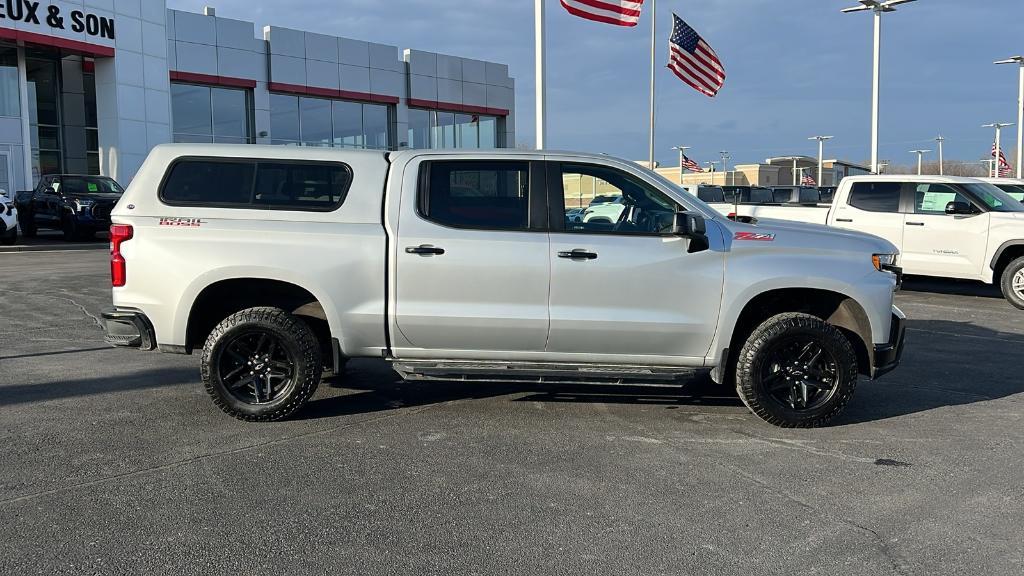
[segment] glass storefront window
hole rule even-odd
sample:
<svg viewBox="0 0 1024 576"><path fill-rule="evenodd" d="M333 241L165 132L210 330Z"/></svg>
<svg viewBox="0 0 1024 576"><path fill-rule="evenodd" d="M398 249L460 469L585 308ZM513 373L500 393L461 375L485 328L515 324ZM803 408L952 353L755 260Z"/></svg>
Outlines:
<svg viewBox="0 0 1024 576"><path fill-rule="evenodd" d="M390 140L391 113L390 106L339 100L271 94L271 136L273 144L299 144L310 146L324 146L387 149L391 148Z"/></svg>
<svg viewBox="0 0 1024 576"><path fill-rule="evenodd" d="M408 132L407 147L415 149L427 149L431 147L430 136L431 112L426 110L418 109L409 109L408 114Z"/></svg>
<svg viewBox="0 0 1024 576"><path fill-rule="evenodd" d="M365 144L362 128L362 104L356 102L342 101L333 101L333 142L335 146L362 148Z"/></svg>
<svg viewBox="0 0 1024 576"><path fill-rule="evenodd" d="M389 130L388 107L385 105L363 104L363 130L366 140L366 147L374 149L388 149L389 145L389 141L388 134Z"/></svg>
<svg viewBox="0 0 1024 576"><path fill-rule="evenodd" d="M39 177L49 174L60 173L63 169L63 163L60 133L60 119L59 60L26 57L26 72L29 114L33 185L38 182Z"/></svg>
<svg viewBox="0 0 1024 576"><path fill-rule="evenodd" d="M16 47L0 46L0 116L19 117L21 113L17 51Z"/></svg>
<svg viewBox="0 0 1024 576"><path fill-rule="evenodd" d="M457 136L457 147L462 148L479 148L479 143L478 127L479 123L479 116L474 115L456 114Z"/></svg>
<svg viewBox="0 0 1024 576"><path fill-rule="evenodd" d="M479 116L479 148L493 148L497 147L497 118L489 116Z"/></svg>
<svg viewBox="0 0 1024 576"><path fill-rule="evenodd" d="M249 94L246 90L173 83L171 85L173 136L175 142L212 143L251 143Z"/></svg>
<svg viewBox="0 0 1024 576"><path fill-rule="evenodd" d="M433 141L433 147L438 148L456 148L457 146L455 139L455 114L448 112L436 112L435 129L434 131L435 137Z"/></svg>
<svg viewBox="0 0 1024 576"><path fill-rule="evenodd" d="M497 134L498 118L492 116L417 109L409 109L409 138L408 147L413 148L498 148Z"/></svg>
<svg viewBox="0 0 1024 576"><path fill-rule="evenodd" d="M300 116L301 138L303 145L310 146L330 146L332 142L332 121L331 100L316 98L300 98Z"/></svg>
<svg viewBox="0 0 1024 576"><path fill-rule="evenodd" d="M271 94L270 99L271 132L272 144L297 144L299 140L299 112L298 97L285 95Z"/></svg>

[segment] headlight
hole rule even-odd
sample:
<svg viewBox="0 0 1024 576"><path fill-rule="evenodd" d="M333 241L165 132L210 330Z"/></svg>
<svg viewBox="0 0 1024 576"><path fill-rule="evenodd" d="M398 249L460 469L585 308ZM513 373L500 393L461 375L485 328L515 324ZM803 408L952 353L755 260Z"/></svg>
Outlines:
<svg viewBox="0 0 1024 576"><path fill-rule="evenodd" d="M893 254L872 254L872 262L877 271L882 271L892 267L896 264L897 255Z"/></svg>

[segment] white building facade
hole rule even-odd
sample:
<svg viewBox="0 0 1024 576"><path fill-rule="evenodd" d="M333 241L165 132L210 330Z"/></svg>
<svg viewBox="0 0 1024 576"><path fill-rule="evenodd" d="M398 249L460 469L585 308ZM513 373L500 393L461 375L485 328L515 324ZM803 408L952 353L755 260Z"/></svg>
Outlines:
<svg viewBox="0 0 1024 576"><path fill-rule="evenodd" d="M506 65L266 25L257 37L255 23L219 17L209 8L202 14L166 9L165 0L0 0L0 189L11 191L31 189L43 174L84 173L109 175L126 186L153 146L167 142L246 143L386 149L514 147L514 84Z"/></svg>

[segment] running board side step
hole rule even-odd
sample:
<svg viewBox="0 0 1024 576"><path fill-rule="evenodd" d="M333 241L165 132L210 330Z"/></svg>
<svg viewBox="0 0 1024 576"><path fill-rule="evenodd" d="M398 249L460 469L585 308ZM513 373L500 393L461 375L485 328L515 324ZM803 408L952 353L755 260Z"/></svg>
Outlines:
<svg viewBox="0 0 1024 576"><path fill-rule="evenodd" d="M529 362L497 362L462 360L392 360L392 366L405 380L435 381L500 382L527 383L592 384L620 384L678 386L691 379L701 368L637 366L619 365L547 363Z"/></svg>

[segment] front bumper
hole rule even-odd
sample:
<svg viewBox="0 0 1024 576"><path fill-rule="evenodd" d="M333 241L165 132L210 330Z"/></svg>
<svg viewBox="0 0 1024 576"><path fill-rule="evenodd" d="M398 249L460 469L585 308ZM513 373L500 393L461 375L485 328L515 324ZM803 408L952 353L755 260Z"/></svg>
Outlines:
<svg viewBox="0 0 1024 576"><path fill-rule="evenodd" d="M142 350L152 350L156 348L155 334L152 324L143 312L137 310L123 309L108 309L100 312L104 322L105 334L105 341L116 346L138 348Z"/></svg>
<svg viewBox="0 0 1024 576"><path fill-rule="evenodd" d="M903 353L905 341L905 317L899 309L894 307L892 317L890 331L890 338L888 343L875 345L873 352L873 360L870 375L871 379L876 379L890 372L899 366Z"/></svg>

